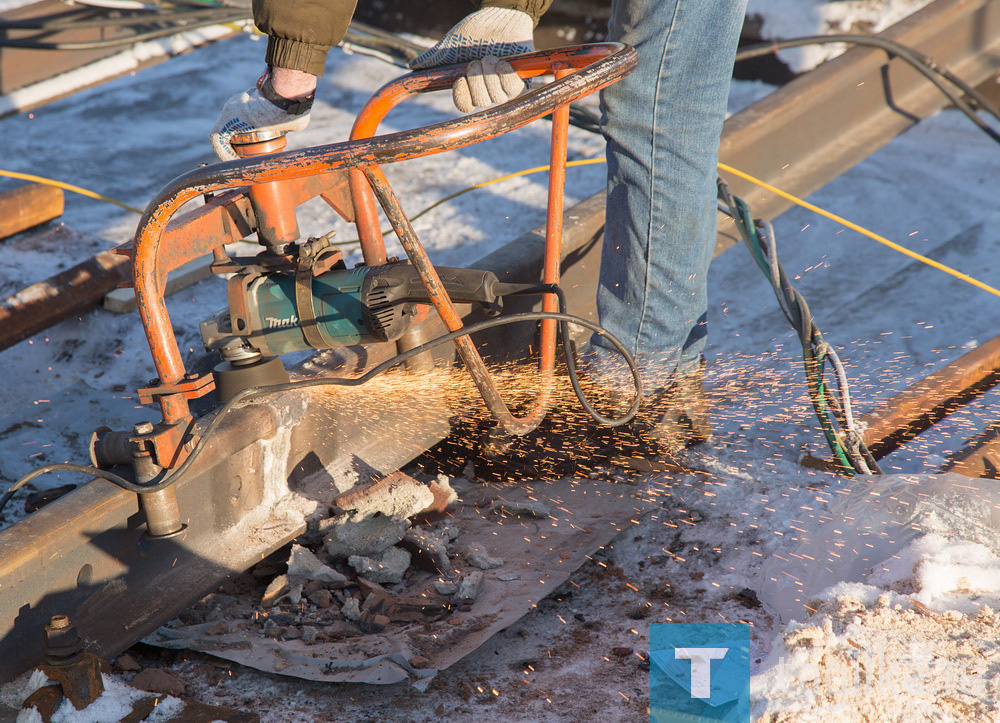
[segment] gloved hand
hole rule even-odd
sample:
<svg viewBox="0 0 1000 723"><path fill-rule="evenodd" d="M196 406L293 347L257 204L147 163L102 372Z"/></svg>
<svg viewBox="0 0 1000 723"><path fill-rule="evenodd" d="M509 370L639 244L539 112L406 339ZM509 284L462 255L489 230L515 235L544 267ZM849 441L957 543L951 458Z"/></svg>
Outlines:
<svg viewBox="0 0 1000 723"><path fill-rule="evenodd" d="M238 158L230 142L233 135L255 131L272 130L281 131L301 131L309 125L312 97L296 103L280 97L271 87L266 73L255 86L228 99L210 133L211 144L217 156L224 161Z"/></svg>
<svg viewBox="0 0 1000 723"><path fill-rule="evenodd" d="M425 69L447 64L471 62L466 77L460 78L453 86L453 101L460 112L469 113L475 108L508 101L523 92L526 86L509 64L497 57L534 51L533 36L534 23L530 15L522 11L504 8L488 7L470 14L448 31L438 43L409 63L410 69Z"/></svg>

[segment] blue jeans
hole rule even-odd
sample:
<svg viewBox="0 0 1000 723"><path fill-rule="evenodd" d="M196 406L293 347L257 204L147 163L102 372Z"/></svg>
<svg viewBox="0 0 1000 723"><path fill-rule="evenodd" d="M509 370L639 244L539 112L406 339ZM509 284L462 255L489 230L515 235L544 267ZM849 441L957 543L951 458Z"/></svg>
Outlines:
<svg viewBox="0 0 1000 723"><path fill-rule="evenodd" d="M614 0L608 39L633 45L639 55L635 71L601 92L602 128L607 141L608 175L607 216L597 301L600 323L635 353L643 370L647 390L664 386L675 371L686 372L698 364L706 342L707 274L716 239L716 167L719 142L726 111L735 52L748 0ZM597 334L591 341L596 370L618 366L617 353Z"/></svg>

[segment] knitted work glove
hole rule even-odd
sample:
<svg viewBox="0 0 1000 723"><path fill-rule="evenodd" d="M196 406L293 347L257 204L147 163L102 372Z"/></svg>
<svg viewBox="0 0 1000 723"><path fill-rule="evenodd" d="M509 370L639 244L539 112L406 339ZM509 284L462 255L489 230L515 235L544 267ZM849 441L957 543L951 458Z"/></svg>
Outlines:
<svg viewBox="0 0 1000 723"><path fill-rule="evenodd" d="M238 158L231 144L231 138L235 135L260 130L297 131L305 129L309 125L312 99L296 103L283 99L275 93L264 75L257 86L235 95L228 99L210 133L212 148L220 159L226 161Z"/></svg>
<svg viewBox="0 0 1000 723"><path fill-rule="evenodd" d="M471 62L466 77L461 78L453 85L453 99L459 111L467 114L475 108L508 101L523 92L526 86L509 64L495 57L533 52L533 21L530 15L522 11L504 8L488 7L470 14L448 31L436 45L410 62L410 69L424 69L449 64Z"/></svg>

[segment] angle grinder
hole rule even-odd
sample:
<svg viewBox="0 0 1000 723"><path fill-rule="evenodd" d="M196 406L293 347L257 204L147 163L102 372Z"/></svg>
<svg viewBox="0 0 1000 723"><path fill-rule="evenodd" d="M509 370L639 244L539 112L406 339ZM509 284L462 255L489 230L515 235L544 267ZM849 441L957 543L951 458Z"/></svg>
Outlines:
<svg viewBox="0 0 1000 723"><path fill-rule="evenodd" d="M405 261L376 266L359 266L348 270L336 251L332 263L302 263L303 252L296 263L273 268L261 263L238 265L228 284L229 305L201 323L201 332L206 349L219 351L224 361L214 369L218 397L223 402L244 388L284 383L289 380L279 357L289 352L335 348L349 345L396 341L412 326L421 305L431 301L417 270ZM500 314L503 296L529 285L501 283L492 272L465 268L436 267L437 273L453 302L480 304L489 315Z"/></svg>

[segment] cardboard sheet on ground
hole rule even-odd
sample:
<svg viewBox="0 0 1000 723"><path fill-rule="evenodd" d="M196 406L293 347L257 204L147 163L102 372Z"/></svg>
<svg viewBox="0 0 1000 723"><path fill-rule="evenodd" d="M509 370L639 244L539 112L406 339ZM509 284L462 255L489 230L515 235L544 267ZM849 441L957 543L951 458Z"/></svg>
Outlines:
<svg viewBox="0 0 1000 723"><path fill-rule="evenodd" d="M408 680L423 690L437 672L450 666L531 611L534 605L568 579L593 553L654 508L631 485L592 480L561 480L509 486L472 485L461 492L461 499L450 512L460 532L459 544L480 543L491 556L504 560L502 567L484 571L484 587L467 612L457 609L439 621L390 625L382 632L314 644L263 637L252 627L231 625L232 632L215 636L208 633L219 621L187 626L163 627L144 641L165 648L198 650L263 671L318 681L390 684ZM516 503L543 504L550 516L542 518L491 511L496 501L516 507ZM408 587L435 576L415 570ZM419 668L410 662L416 655L422 658ZM331 623L341 615L331 610Z"/></svg>
<svg viewBox="0 0 1000 723"><path fill-rule="evenodd" d="M972 478L951 474L905 474L859 477L846 481L841 488L829 489L830 500L822 523L811 529L804 529L794 550L773 555L762 568L759 598L771 612L779 615L783 622L809 615L814 598L824 590L840 582L865 582L886 561L899 553L919 536L934 533L982 544L1000 555L1000 485L996 480Z"/></svg>

